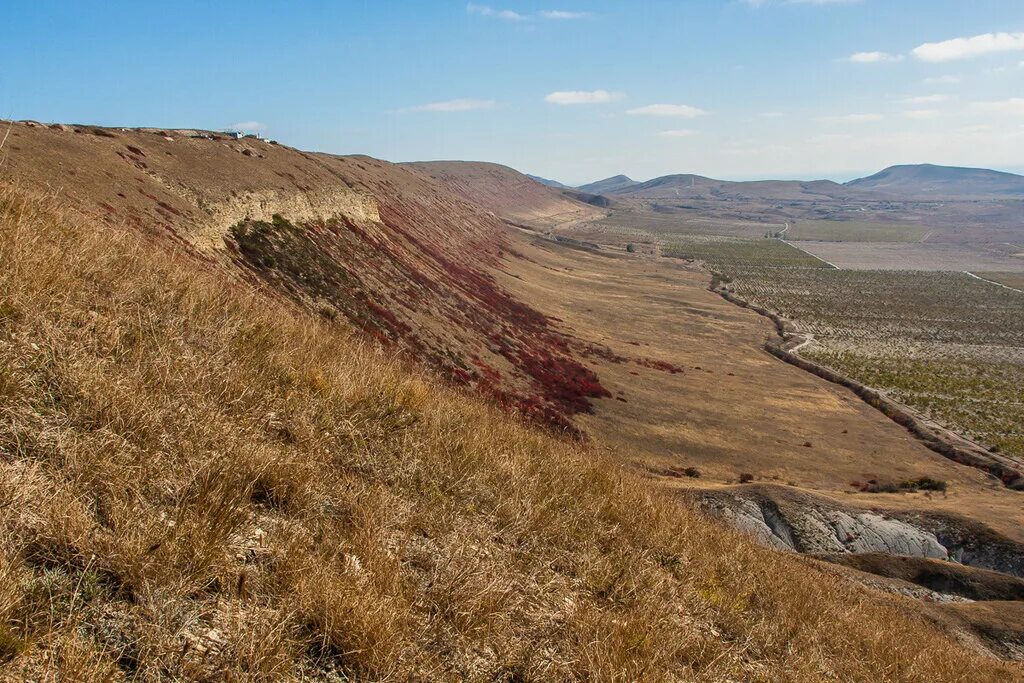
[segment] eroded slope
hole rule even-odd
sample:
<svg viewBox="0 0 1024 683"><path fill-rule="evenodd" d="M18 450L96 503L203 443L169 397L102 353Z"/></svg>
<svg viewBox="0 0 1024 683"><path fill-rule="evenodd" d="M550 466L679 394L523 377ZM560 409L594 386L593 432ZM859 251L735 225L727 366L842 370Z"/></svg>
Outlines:
<svg viewBox="0 0 1024 683"><path fill-rule="evenodd" d="M343 318L381 340L394 344L456 383L469 385L560 430L576 432L571 416L591 410L591 400L608 395L593 372L577 360L586 345L559 332L548 318L497 284L490 271L519 256L508 248L505 226L498 218L419 172L366 157L341 157L303 152L251 137L237 139L202 131L139 130L17 124L8 139L4 172L23 186L53 191L81 212L115 226L125 226L180 244L193 254L331 318Z"/></svg>

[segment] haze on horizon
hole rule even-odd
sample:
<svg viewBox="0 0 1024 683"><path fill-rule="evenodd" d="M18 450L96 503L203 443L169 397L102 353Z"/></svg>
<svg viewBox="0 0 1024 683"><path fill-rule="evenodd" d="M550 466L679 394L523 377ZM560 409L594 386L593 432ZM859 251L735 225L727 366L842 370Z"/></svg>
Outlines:
<svg viewBox="0 0 1024 683"><path fill-rule="evenodd" d="M256 131L300 148L339 153L364 153L391 160L464 159L492 161L574 185L621 173L640 180L671 173L694 173L726 179L825 177L842 181L900 163L932 163L1024 171L1024 4L997 0L905 0L740 0L626 3L609 0L471 3L418 0L396 4L362 2L220 3L215 11L198 2L110 3L102 10L69 1L14 5L5 9L5 40L0 46L0 117L129 126L236 128Z"/></svg>

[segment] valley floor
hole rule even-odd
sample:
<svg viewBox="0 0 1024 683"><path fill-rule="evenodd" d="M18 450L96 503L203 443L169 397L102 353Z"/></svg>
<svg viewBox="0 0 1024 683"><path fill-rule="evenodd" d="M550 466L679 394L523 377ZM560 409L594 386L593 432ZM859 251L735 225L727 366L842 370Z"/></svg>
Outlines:
<svg viewBox="0 0 1024 683"><path fill-rule="evenodd" d="M641 357L680 367L676 374L596 355L589 360L615 398L598 401L593 415L579 418L598 444L648 471L667 486L717 488L737 483L742 474L823 494L854 508L955 513L973 518L1017 541L1024 541L1024 513L1019 492L1009 491L988 475L948 460L924 447L903 429L845 389L774 359L761 346L775 331L767 320L708 291L708 273L669 259L654 260L570 247L524 234L519 237L524 258L509 261L503 284L544 312L563 321L564 329L583 338L603 342L616 356ZM870 494L857 492L851 483L871 480L900 481L928 477L949 482L947 493ZM701 478L679 477L686 467L698 467Z"/></svg>

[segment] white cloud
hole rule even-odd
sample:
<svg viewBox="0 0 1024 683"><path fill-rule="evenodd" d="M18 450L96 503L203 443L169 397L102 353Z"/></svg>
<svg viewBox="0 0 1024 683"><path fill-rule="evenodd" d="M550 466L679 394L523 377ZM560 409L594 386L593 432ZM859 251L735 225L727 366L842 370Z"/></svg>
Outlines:
<svg viewBox="0 0 1024 683"><path fill-rule="evenodd" d="M858 52L851 55L847 58L849 62L861 64L895 62L902 61L903 55L895 55L879 51L871 51L869 52Z"/></svg>
<svg viewBox="0 0 1024 683"><path fill-rule="evenodd" d="M257 121L245 121L232 124L229 129L244 132L252 132L261 131L266 129L266 125Z"/></svg>
<svg viewBox="0 0 1024 683"><path fill-rule="evenodd" d="M1020 116L1024 116L1024 97L1016 97L1004 100L998 101L977 102L972 104L971 108L976 111L987 113L1015 115Z"/></svg>
<svg viewBox="0 0 1024 683"><path fill-rule="evenodd" d="M829 123L865 123L881 121L884 117L882 115L873 113L866 113L864 114L853 114L821 117L818 120Z"/></svg>
<svg viewBox="0 0 1024 683"><path fill-rule="evenodd" d="M1013 51L1024 51L1024 32L1009 33L1000 32L983 34L971 37L961 37L939 42L925 43L915 48L912 52L913 56L921 61L932 62L943 62L970 58L993 53Z"/></svg>
<svg viewBox="0 0 1024 683"><path fill-rule="evenodd" d="M950 75L942 75L944 76L931 77L924 79L924 83L933 85L952 84L956 84L960 83L962 79L958 76Z"/></svg>
<svg viewBox="0 0 1024 683"><path fill-rule="evenodd" d="M670 104L653 104L628 110L626 113L632 115L643 115L661 117L671 117L692 119L709 113L693 106L686 105Z"/></svg>
<svg viewBox="0 0 1024 683"><path fill-rule="evenodd" d="M540 16L547 19L558 20L569 20L586 18L590 16L590 12L580 12L557 10L546 10L538 12Z"/></svg>
<svg viewBox="0 0 1024 683"><path fill-rule="evenodd" d="M773 119L782 118L786 115L782 112L778 111L767 111L762 113L759 115L763 118Z"/></svg>
<svg viewBox="0 0 1024 683"><path fill-rule="evenodd" d="M906 104L930 104L944 102L951 98L947 95L936 94L938 95L913 96L905 98L901 101Z"/></svg>
<svg viewBox="0 0 1024 683"><path fill-rule="evenodd" d="M467 99L454 99L452 100L436 102L412 107L412 111L435 112L458 112L489 109L494 108L496 104L495 100Z"/></svg>
<svg viewBox="0 0 1024 683"><path fill-rule="evenodd" d="M830 5L853 4L861 2L863 0L743 0L747 5L757 8L773 5L810 5L821 6Z"/></svg>
<svg viewBox="0 0 1024 683"><path fill-rule="evenodd" d="M590 104L605 104L619 99L623 96L619 93L614 93L599 89L592 91L555 91L545 96L545 101L552 104L565 105Z"/></svg>
<svg viewBox="0 0 1024 683"><path fill-rule="evenodd" d="M923 120L936 118L939 114L938 110L930 109L919 109L917 110L912 110L904 111L903 114L905 117L917 120Z"/></svg>
<svg viewBox="0 0 1024 683"><path fill-rule="evenodd" d="M667 130L659 132L658 135L662 137L670 137L677 138L690 137L699 134L698 131L690 129L680 129L678 130Z"/></svg>
<svg viewBox="0 0 1024 683"><path fill-rule="evenodd" d="M525 21L531 21L538 17L549 20L572 20L581 19L591 16L590 12L558 10L542 10L533 15L524 14L510 10L502 10L486 5L468 3L465 10L470 14L486 17L491 17L508 21L520 22Z"/></svg>
<svg viewBox="0 0 1024 683"><path fill-rule="evenodd" d="M471 14L475 14L480 16L493 17L510 21L522 21L528 18L526 16L510 10L500 10L484 5L469 3L466 7L466 11Z"/></svg>

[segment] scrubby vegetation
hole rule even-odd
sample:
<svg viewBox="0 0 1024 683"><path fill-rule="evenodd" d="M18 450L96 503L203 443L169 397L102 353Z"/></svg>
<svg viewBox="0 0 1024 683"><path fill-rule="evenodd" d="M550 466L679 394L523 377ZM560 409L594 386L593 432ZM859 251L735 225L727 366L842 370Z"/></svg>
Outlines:
<svg viewBox="0 0 1024 683"><path fill-rule="evenodd" d="M503 291L485 271L452 260L444 251L402 229L400 221L390 217L390 227L405 238L394 241L342 217L316 224L296 225L278 214L269 221L245 220L231 227L226 241L237 265L273 290L332 319L342 317L362 331L428 365L455 384L474 386L483 394L559 432L582 436L571 419L574 414L592 412L592 399L611 397L595 373L575 358L574 340L551 326L547 317ZM422 323L424 317L442 324L438 327Z"/></svg>
<svg viewBox="0 0 1024 683"><path fill-rule="evenodd" d="M922 477L917 479L907 480L899 483L883 482L873 479L863 482L852 482L851 486L863 492L872 493L901 493L923 491L945 492L948 487L947 482L929 477Z"/></svg>
<svg viewBox="0 0 1024 683"><path fill-rule="evenodd" d="M919 225L857 221L817 220L797 220L784 236L788 240L812 240L854 242L916 242L927 234L928 229Z"/></svg>
<svg viewBox="0 0 1024 683"><path fill-rule="evenodd" d="M665 237L666 241L663 252L666 256L703 261L718 267L740 268L746 266L755 267L767 264L774 268L788 267L831 268L825 262L789 245L782 241L773 239L755 239L709 235L673 235Z"/></svg>
<svg viewBox="0 0 1024 683"><path fill-rule="evenodd" d="M713 286L727 285L740 298L796 322L802 331L812 334L814 343L801 349L800 354L867 385L879 389L950 428L1004 453L1024 457L1024 407L1020 390L1024 379L1024 295L959 273L933 272L836 270L777 240L694 237L684 246L672 245L673 254L706 261L717 271Z"/></svg>
<svg viewBox="0 0 1024 683"><path fill-rule="evenodd" d="M6 680L710 680L1012 680L1018 671L954 646L948 637L872 595L721 528L578 445L555 439L401 365L379 348L286 302L268 298L181 253L169 253L130 235L85 224L43 202L3 190L0 199L0 651Z"/></svg>

